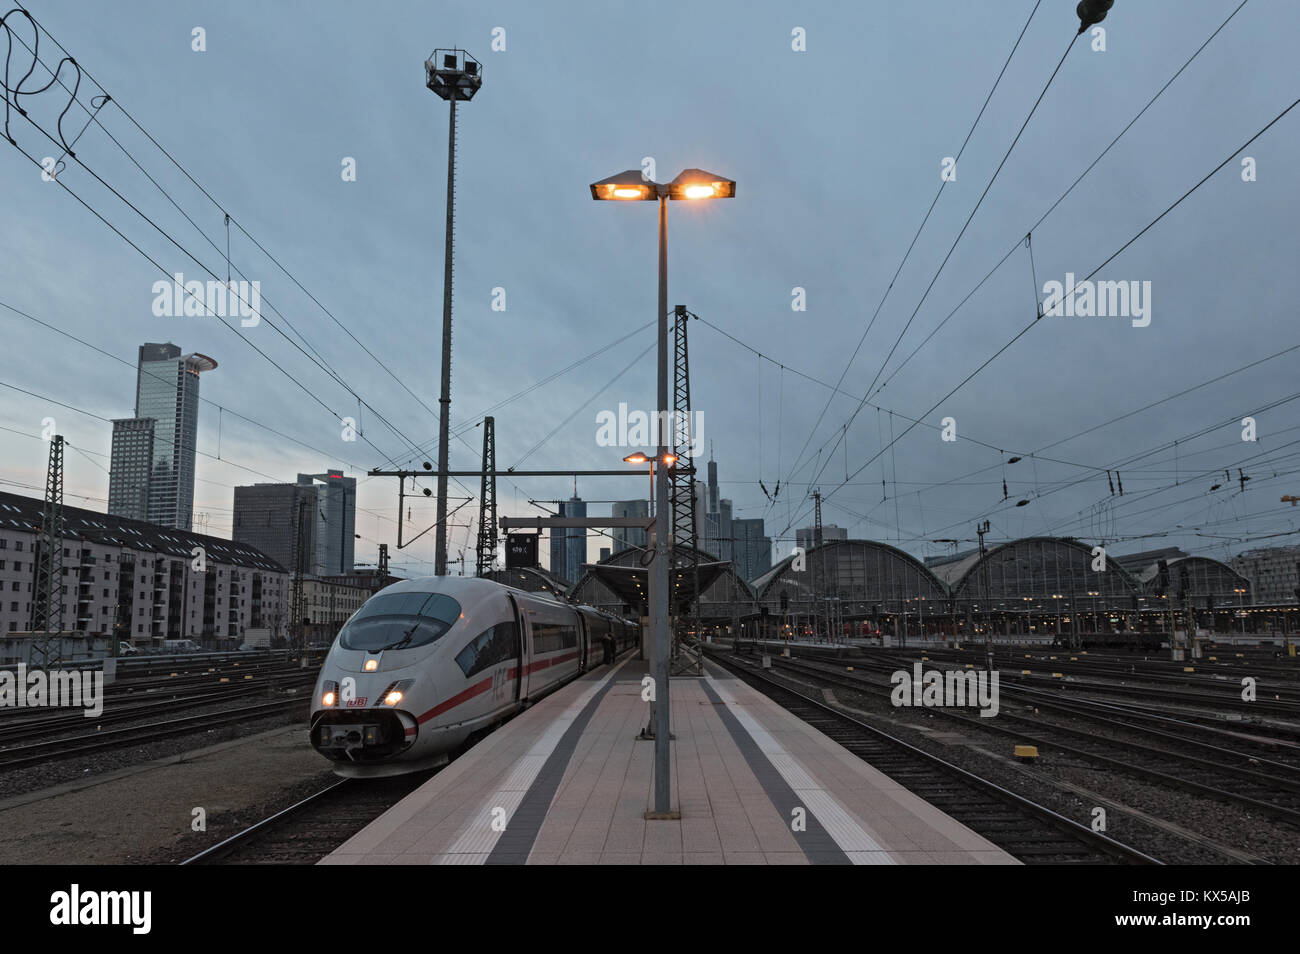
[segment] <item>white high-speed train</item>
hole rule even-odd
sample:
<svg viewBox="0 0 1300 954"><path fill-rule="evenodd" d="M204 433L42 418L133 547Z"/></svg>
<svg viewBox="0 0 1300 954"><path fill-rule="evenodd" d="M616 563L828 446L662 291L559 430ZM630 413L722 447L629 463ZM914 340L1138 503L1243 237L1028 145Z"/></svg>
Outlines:
<svg viewBox="0 0 1300 954"><path fill-rule="evenodd" d="M604 637L612 637L618 654L638 642L638 626L590 607L572 605L551 595L524 591L480 578L436 577L399 582L372 596L342 627L324 662L315 688L310 737L316 750L335 763L335 773L351 777L401 774L436 765L468 740L574 678L602 664Z"/></svg>

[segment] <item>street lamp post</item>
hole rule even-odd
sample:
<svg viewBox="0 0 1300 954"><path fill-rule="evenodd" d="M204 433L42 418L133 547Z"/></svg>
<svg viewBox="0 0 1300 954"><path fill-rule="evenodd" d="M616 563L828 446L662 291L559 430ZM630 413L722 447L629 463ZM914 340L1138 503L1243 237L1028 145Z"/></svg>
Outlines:
<svg viewBox="0 0 1300 954"><path fill-rule="evenodd" d="M648 504L649 517L654 518L656 514L655 499L655 487L656 463L661 459L666 468L670 466L677 460L673 454L666 454L660 459L638 451L623 457L624 462L634 464L649 463L650 493ZM650 738L655 737L656 726L655 715L657 711L655 701L650 702L651 714L645 737ZM651 599L654 592L654 579L657 572L657 561L652 561L649 570ZM655 541L658 537L658 524L651 535L656 539L654 541L647 539L647 550L656 551ZM652 667L657 647L651 646L650 656Z"/></svg>
<svg viewBox="0 0 1300 954"><path fill-rule="evenodd" d="M685 170L669 183L657 183L647 180L640 170L634 168L590 185L592 198L596 200L637 201L658 201L658 286L657 317L658 340L657 411L658 431L657 458L664 459L669 453L667 428L668 414L668 337L666 208L668 200L692 200L735 197L736 182L696 169ZM652 690L656 703L654 717L655 729L654 816L672 817L670 793L670 722L668 673L669 551L669 492L666 468L659 468L655 478L656 501L654 554L651 566L650 604L652 627Z"/></svg>
<svg viewBox="0 0 1300 954"><path fill-rule="evenodd" d="M623 457L624 463L639 464L649 463L650 495L648 500L649 516L654 517L656 513L654 496L655 492L655 479L657 458L649 456L642 452L638 451ZM671 466L677 459L669 453L664 459L666 465Z"/></svg>

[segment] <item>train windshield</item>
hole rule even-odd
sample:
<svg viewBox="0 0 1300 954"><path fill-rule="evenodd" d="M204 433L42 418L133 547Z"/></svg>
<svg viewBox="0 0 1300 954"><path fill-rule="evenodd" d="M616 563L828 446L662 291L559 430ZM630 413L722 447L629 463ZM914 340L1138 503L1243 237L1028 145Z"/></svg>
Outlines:
<svg viewBox="0 0 1300 954"><path fill-rule="evenodd" d="M340 646L345 649L369 651L412 648L428 645L443 636L459 618L461 609L457 601L443 594L432 593L401 593L376 596L365 603L340 631Z"/></svg>

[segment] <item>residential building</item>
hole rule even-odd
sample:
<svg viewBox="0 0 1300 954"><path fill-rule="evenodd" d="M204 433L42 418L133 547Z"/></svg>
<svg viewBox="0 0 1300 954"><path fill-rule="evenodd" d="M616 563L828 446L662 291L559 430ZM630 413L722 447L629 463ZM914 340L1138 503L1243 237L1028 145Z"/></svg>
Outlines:
<svg viewBox="0 0 1300 954"><path fill-rule="evenodd" d="M146 646L170 638L190 638L215 648L238 646L248 628L266 628L281 639L286 632L288 610L288 574L284 568L254 547L227 540L65 505L63 509L63 632L110 635ZM28 632L32 626L34 590L44 503L41 499L0 492L0 634Z"/></svg>

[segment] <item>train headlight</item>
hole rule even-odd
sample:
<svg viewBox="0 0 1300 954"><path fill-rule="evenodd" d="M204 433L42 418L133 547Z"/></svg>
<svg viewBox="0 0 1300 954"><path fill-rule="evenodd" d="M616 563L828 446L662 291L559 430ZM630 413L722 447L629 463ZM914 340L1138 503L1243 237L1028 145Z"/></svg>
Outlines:
<svg viewBox="0 0 1300 954"><path fill-rule="evenodd" d="M386 707L394 707L398 705L404 697L405 693L413 684L415 680L402 680L393 683L383 692L381 704Z"/></svg>
<svg viewBox="0 0 1300 954"><path fill-rule="evenodd" d="M327 707L332 707L337 703L339 687L337 682L329 681L324 684L324 690L321 700L322 706Z"/></svg>
<svg viewBox="0 0 1300 954"><path fill-rule="evenodd" d="M373 672L377 670L378 666L378 660L374 658L366 660L363 667L365 672Z"/></svg>

